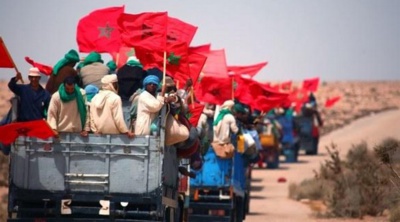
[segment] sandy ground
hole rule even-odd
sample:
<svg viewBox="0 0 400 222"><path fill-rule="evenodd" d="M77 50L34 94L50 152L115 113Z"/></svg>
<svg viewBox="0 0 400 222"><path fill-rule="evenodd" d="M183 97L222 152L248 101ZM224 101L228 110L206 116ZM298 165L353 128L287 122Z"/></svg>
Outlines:
<svg viewBox="0 0 400 222"><path fill-rule="evenodd" d="M246 217L246 221L255 222L262 222L267 221L271 222L278 221L298 222L319 221L333 222L334 221L387 221L387 219L381 218L372 218L368 217L363 220L325 219L317 219L312 216L312 212L309 206L300 202L288 199L288 189L289 183L294 182L298 183L307 178L312 178L314 175L313 170L318 171L321 162L328 158L327 152L325 147L333 143L337 145L340 151L341 156L345 155L353 144L357 144L363 141L367 142L370 150L383 139L390 137L400 139L400 110L394 110L362 118L345 127L332 132L322 137L320 141L320 154L317 156L307 156L303 155L299 156L299 163L291 164L281 164L280 169L274 170L258 169L254 169L252 174L253 178L252 184L250 214ZM286 177L287 183L277 183L278 177Z"/></svg>

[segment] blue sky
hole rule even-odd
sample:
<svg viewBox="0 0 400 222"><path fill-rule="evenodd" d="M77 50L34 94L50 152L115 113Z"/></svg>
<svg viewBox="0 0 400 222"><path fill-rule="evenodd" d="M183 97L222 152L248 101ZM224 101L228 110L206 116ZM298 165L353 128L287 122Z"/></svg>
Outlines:
<svg viewBox="0 0 400 222"><path fill-rule="evenodd" d="M0 33L21 72L26 76L29 65L23 58L29 56L38 62L53 65L70 49L77 49L76 38L76 26L80 18L96 9L112 6L125 5L126 13L137 13L149 11L168 11L169 15L183 20L199 27L191 45L211 43L213 49L225 48L228 65L247 65L265 61L270 62L255 78L261 81L301 80L305 78L319 76L324 81L341 80L400 80L400 1L396 0L270 0L201 0L182 1L176 0L98 0L94 1L74 0L37 0L33 1L15 0L0 0ZM0 79L7 79L14 75L15 71L11 69L0 69ZM104 58L107 62L111 58L105 54Z"/></svg>

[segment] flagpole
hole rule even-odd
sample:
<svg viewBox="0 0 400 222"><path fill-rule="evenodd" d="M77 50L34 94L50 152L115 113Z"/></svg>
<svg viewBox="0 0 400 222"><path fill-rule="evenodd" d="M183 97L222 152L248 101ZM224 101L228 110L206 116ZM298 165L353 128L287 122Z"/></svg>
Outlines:
<svg viewBox="0 0 400 222"><path fill-rule="evenodd" d="M194 101L194 93L193 86L191 86L190 95L191 93L190 97L191 97L192 108L195 108Z"/></svg>
<svg viewBox="0 0 400 222"><path fill-rule="evenodd" d="M120 53L118 52L116 56L116 61L115 61L118 68L118 65L120 57Z"/></svg>
<svg viewBox="0 0 400 222"><path fill-rule="evenodd" d="M232 80L232 99L234 102L234 80L233 76L231 76Z"/></svg>
<svg viewBox="0 0 400 222"><path fill-rule="evenodd" d="M164 87L165 83L166 71L166 51L164 51L163 60L163 79L162 84Z"/></svg>
<svg viewBox="0 0 400 222"><path fill-rule="evenodd" d="M8 50L5 45L3 40L1 36L0 38L0 41L2 46L5 50L9 59L10 59L13 65L16 72L19 73L19 71L15 64L15 63L10 54L8 51ZM24 83L23 77L22 79L21 77L21 82Z"/></svg>

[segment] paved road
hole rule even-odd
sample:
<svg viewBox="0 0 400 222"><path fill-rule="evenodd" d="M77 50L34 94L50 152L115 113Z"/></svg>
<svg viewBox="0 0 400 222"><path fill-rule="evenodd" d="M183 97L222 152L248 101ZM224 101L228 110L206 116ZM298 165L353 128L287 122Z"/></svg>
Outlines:
<svg viewBox="0 0 400 222"><path fill-rule="evenodd" d="M276 170L254 169L253 174L250 212L245 221L256 222L263 222L267 221L271 222L278 221L302 222L315 221L333 221L331 220L317 220L310 217L311 211L308 206L299 202L288 199L288 189L289 183L294 182L298 183L307 178L312 178L314 175L313 170L318 170L321 162L328 158L325 147L332 143L336 144L342 156L346 154L353 144L357 144L363 141L367 142L370 148L375 144L388 137L392 137L400 139L400 110L396 110L368 116L358 120L347 126L322 137L320 143L320 154L317 156L307 156L303 155L299 156L299 163L291 164L281 164L280 169ZM277 179L284 176L288 181L285 183L278 183ZM370 221L380 221L375 218ZM354 222L360 220L350 220ZM338 222L343 220L334 220Z"/></svg>

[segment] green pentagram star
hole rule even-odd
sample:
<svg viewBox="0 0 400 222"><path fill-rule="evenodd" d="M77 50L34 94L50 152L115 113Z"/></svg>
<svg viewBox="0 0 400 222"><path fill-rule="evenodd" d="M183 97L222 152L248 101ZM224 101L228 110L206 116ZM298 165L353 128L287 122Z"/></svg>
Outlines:
<svg viewBox="0 0 400 222"><path fill-rule="evenodd" d="M107 22L105 27L98 27L100 34L99 32L99 37L105 36L103 37L110 38L111 36L111 34L114 29L114 28L110 26L108 22Z"/></svg>
<svg viewBox="0 0 400 222"><path fill-rule="evenodd" d="M179 65L179 62L181 58L181 56L176 56L173 52L171 53L170 54L168 58L168 62L173 65Z"/></svg>

